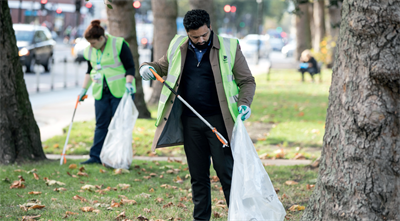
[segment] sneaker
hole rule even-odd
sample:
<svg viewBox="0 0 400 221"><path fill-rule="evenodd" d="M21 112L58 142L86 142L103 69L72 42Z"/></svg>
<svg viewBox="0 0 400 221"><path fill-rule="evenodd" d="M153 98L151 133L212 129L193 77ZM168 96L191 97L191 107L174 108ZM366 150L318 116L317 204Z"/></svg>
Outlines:
<svg viewBox="0 0 400 221"><path fill-rule="evenodd" d="M93 158L89 158L89 159L85 161L80 163L81 164L101 164L99 161Z"/></svg>

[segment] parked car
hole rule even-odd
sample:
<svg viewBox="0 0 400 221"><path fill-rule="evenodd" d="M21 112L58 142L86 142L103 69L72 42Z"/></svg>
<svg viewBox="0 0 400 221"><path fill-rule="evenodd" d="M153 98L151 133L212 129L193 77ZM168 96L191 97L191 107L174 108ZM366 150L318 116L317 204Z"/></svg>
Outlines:
<svg viewBox="0 0 400 221"><path fill-rule="evenodd" d="M284 42L283 42L282 38L270 38L269 42L272 48L272 50L277 51L281 51L283 46L284 46Z"/></svg>
<svg viewBox="0 0 400 221"><path fill-rule="evenodd" d="M283 47L282 48L281 52L286 56L284 57L292 57L294 56L294 52L296 49L296 41L293 40L288 43L288 44Z"/></svg>
<svg viewBox="0 0 400 221"><path fill-rule="evenodd" d="M51 70L53 61L53 50L56 43L53 39L51 33L46 27L33 25L21 24L14 24L13 28L15 32L20 59L22 65L26 66L26 72L33 72L35 63L36 64L44 65L45 71L49 72Z"/></svg>
<svg viewBox="0 0 400 221"><path fill-rule="evenodd" d="M240 41L241 50L244 55L244 56L249 58L253 56L257 55L258 48L258 44L260 44L260 57L268 57L271 51L271 48L268 41L269 37L264 35L250 34L246 36Z"/></svg>

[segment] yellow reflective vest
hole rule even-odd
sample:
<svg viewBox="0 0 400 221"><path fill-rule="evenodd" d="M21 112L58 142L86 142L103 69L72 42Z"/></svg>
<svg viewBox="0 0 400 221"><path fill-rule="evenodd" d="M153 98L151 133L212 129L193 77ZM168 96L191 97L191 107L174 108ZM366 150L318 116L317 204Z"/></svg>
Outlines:
<svg viewBox="0 0 400 221"><path fill-rule="evenodd" d="M85 49L83 55L86 60L90 61L92 68L90 75L92 81L93 95L96 100L100 100L102 96L104 77L112 95L117 98L121 98L126 90L125 86L126 80L125 75L126 71L119 57L124 41L129 47L129 44L121 37L115 37L107 34L107 41L103 53L101 51L89 46ZM136 93L135 80L134 78L132 84Z"/></svg>
<svg viewBox="0 0 400 221"><path fill-rule="evenodd" d="M221 72L222 77L223 85L228 103L229 110L232 117L235 121L239 114L237 104L238 99L239 89L235 81L232 70L234 66L235 57L238 43L238 39L226 38L219 36L218 37L221 47L219 51L219 64ZM172 39L167 52L169 66L168 69L168 74L166 79L166 83L172 88L174 88L178 79L180 74L181 64L181 53L179 47L186 41L188 37L177 35ZM158 114L155 126L158 126L165 110L166 102L171 94L172 92L165 86L163 86L160 97L158 108Z"/></svg>

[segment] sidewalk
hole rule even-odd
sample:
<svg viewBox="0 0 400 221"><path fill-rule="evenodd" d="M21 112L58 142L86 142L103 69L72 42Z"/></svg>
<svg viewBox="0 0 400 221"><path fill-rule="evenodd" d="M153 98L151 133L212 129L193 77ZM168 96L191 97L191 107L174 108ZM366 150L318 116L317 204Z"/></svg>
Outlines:
<svg viewBox="0 0 400 221"><path fill-rule="evenodd" d="M283 159L269 160L264 159L260 161L265 165L287 166L292 165L308 165L312 163L312 161L310 160L285 160ZM178 160L183 162L187 162L185 157L153 157L139 156L135 156L134 155L133 160L137 160L156 161L167 161L168 159L173 160ZM68 159L72 159L77 160L82 159L82 161L89 159L89 155L66 155L67 160ZM45 156L49 159L58 160L60 159L60 155L52 154L48 154Z"/></svg>

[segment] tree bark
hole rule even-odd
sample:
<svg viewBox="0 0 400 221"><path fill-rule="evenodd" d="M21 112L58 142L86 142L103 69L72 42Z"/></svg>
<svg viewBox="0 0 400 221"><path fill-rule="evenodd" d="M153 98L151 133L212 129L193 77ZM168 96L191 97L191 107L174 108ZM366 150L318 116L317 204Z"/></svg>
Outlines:
<svg viewBox="0 0 400 221"><path fill-rule="evenodd" d="M132 6L131 2L123 0L113 0L112 3L107 3L112 5L113 9L107 8L108 26L108 30L111 35L115 36L122 37L129 43L130 47L133 57L135 65L135 78L136 90L134 102L139 112L139 118L151 118L151 114L147 108L145 101L144 96L141 77L139 73L139 59L138 46L136 34L135 10Z"/></svg>
<svg viewBox="0 0 400 221"><path fill-rule="evenodd" d="M342 18L339 37L338 52L334 66L329 98L329 106L327 112L326 129L318 179L316 186L301 220L305 221L324 220L334 221L339 220L400 220L400 92L400 1L379 1L348 0L343 3Z"/></svg>
<svg viewBox="0 0 400 221"><path fill-rule="evenodd" d="M296 53L295 58L299 59L302 52L307 49L311 49L311 35L310 26L309 7L310 3L304 3L298 5L300 11L299 11L297 16L296 17L296 38L297 44L296 49Z"/></svg>
<svg viewBox="0 0 400 221"><path fill-rule="evenodd" d="M190 0L190 5L192 9L202 9L208 12L210 16L211 23L212 29L215 32L213 33L218 33L218 29L216 19L214 8L214 0Z"/></svg>
<svg viewBox="0 0 400 221"><path fill-rule="evenodd" d="M16 45L16 39L13 28L8 1L0 1L0 58L1 62L0 69L0 164L11 164L15 162L34 161L47 159L43 151L40 138L40 132L34 117L31 105L25 83L24 76L18 54L18 49Z"/></svg>
<svg viewBox="0 0 400 221"><path fill-rule="evenodd" d="M154 50L153 59L157 60L166 54L170 42L177 33L177 29L176 20L178 11L177 2L176 0L152 0L152 7L154 18L154 31L153 46ZM153 90L152 95L149 101L149 104L157 104L159 101L162 85L159 81L154 81L152 86Z"/></svg>
<svg viewBox="0 0 400 221"><path fill-rule="evenodd" d="M336 1L335 0L334 5L330 5L328 9L329 19L329 34L334 42L337 42L339 34L340 25L341 21L341 14L342 2L340 1ZM334 58L336 57L337 49L337 47L333 47L332 50L332 57ZM335 65L334 64L335 59L333 59L333 64L331 65Z"/></svg>
<svg viewBox="0 0 400 221"><path fill-rule="evenodd" d="M314 33L313 48L315 52L319 52L320 50L320 44L325 36L325 5L324 0L314 0L313 7L313 15L314 29Z"/></svg>

